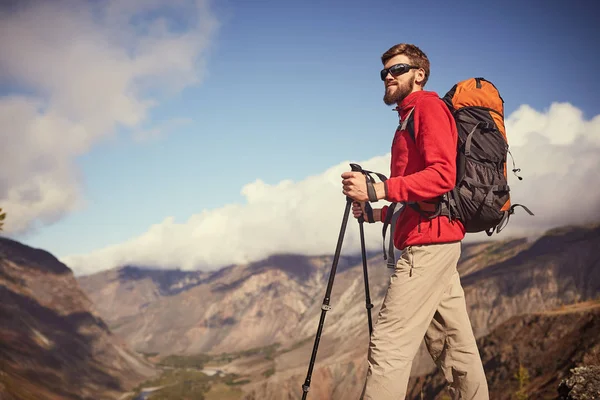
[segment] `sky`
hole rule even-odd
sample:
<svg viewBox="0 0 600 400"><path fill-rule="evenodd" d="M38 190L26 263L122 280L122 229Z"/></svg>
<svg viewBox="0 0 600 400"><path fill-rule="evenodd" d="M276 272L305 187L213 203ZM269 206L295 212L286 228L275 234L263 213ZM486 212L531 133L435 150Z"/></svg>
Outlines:
<svg viewBox="0 0 600 400"><path fill-rule="evenodd" d="M340 176L353 161L389 176L389 149L398 121L396 112L382 102L381 54L397 42L416 43L431 59L431 76L426 88L443 96L456 82L479 75L495 83L505 101L505 117L510 148L524 181L509 176L513 202L527 205L535 214L534 218L519 209L497 239L538 234L556 226L600 221L600 82L597 78L599 24L593 1L513 1L482 3L468 0L457 2L338 1L140 0L58 1L2 2L0 13L0 207L7 212L3 235L49 251L80 275L129 264L151 267L212 270L229 264L256 261L274 253L334 254L345 205ZM381 252L381 224L364 226L369 253ZM360 252L358 225L350 220L344 241L343 252ZM484 234L468 234L466 241L488 239Z"/></svg>

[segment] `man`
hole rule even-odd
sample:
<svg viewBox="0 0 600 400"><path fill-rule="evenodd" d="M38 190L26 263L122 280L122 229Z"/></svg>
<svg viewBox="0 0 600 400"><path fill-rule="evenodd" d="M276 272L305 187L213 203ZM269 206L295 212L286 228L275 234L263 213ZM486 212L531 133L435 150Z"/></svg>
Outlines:
<svg viewBox="0 0 600 400"><path fill-rule="evenodd" d="M426 55L416 46L409 44L399 44L392 47L381 56L384 69L380 73L385 85L384 103L388 105L396 104L401 122L406 122L412 113L414 140L403 124L396 131L391 150L391 171L389 180L374 184L376 198L394 202L416 202L421 207L404 206L395 226L394 246L402 251L393 273L370 341L367 378L361 399L368 400L396 400L405 398L412 362L423 338L432 357L447 379L453 399L488 399L488 386L468 315L457 266L465 231L462 224L443 215L431 218L421 212L436 210L433 203L455 186L457 131L452 114L436 93L423 89L430 75L430 64ZM369 221L363 205L369 200L364 174L357 172L344 172L342 176L343 193L354 200L353 213L356 218L362 216ZM373 219L380 222L385 221L388 206L373 210Z"/></svg>

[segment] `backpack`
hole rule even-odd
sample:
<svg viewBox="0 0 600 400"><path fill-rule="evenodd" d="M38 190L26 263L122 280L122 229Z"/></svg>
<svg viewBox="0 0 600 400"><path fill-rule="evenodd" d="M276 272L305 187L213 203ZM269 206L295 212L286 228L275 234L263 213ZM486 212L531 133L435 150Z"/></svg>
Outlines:
<svg viewBox="0 0 600 400"><path fill-rule="evenodd" d="M423 217L430 219L443 215L451 219L460 220L468 233L486 232L488 236L501 231L507 224L516 207L523 207L530 215L534 215L526 206L519 204L511 205L510 190L507 173L507 157L510 153L504 123L504 101L494 84L484 78L478 77L464 80L454 85L442 99L453 115L456 125L458 134L455 187L435 200L422 202L409 202L405 205L417 210ZM390 203L382 231L384 243L384 259L388 259L388 266L393 268L395 263L393 238L396 221L403 207L397 207L397 203ZM413 114L414 108L397 129L406 130L415 141ZM385 239L388 226L391 227L389 246L385 249ZM372 171L365 171L368 183L372 184L375 180L369 176ZM517 169L513 160L513 173L521 180ZM388 178L379 176L382 181Z"/></svg>

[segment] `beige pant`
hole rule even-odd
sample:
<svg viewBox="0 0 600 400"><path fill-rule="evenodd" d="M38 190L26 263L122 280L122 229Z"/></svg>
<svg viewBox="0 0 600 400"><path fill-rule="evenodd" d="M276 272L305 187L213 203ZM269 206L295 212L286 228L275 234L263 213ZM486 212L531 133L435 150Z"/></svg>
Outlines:
<svg viewBox="0 0 600 400"><path fill-rule="evenodd" d="M482 364L466 308L464 294L456 267L461 251L460 242L406 247L397 263L371 337L368 360L369 364L366 383L361 398L365 400L396 400L405 399L412 362L424 337L432 358L445 375L453 399L472 400L488 399L488 388Z"/></svg>

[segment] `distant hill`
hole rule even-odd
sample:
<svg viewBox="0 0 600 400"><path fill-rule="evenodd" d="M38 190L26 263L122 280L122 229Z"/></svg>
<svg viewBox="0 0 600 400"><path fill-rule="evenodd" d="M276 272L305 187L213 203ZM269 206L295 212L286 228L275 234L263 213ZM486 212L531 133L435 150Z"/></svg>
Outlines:
<svg viewBox="0 0 600 400"><path fill-rule="evenodd" d="M118 399L126 391L155 374L155 367L130 351L125 343L114 335L93 308L92 304L80 288L70 269L47 252L29 247L12 240L0 238L0 396L1 400Z"/></svg>
<svg viewBox="0 0 600 400"><path fill-rule="evenodd" d="M238 359L223 367L226 371L250 377L250 382L243 386L248 399L277 400L297 397L305 378L331 263L332 256L312 257L297 255L277 255L249 265L235 265L213 272L194 272L154 270L130 266L79 278L80 283L110 328L123 337L128 344L138 351L157 352L161 355L234 352L278 343L281 349L270 358ZM497 242L464 244L459 266L472 324L477 337L481 339L512 318L552 310L564 305L595 299L600 293L600 225L555 228L536 240L518 238ZM332 309L327 314L309 397L315 399L356 398L364 379L368 336L362 265L359 257L344 256L340 262L331 298ZM385 268L381 253L369 257L369 279L375 320L392 270ZM435 370L434 366L423 345L413 365L412 377L425 376Z"/></svg>

